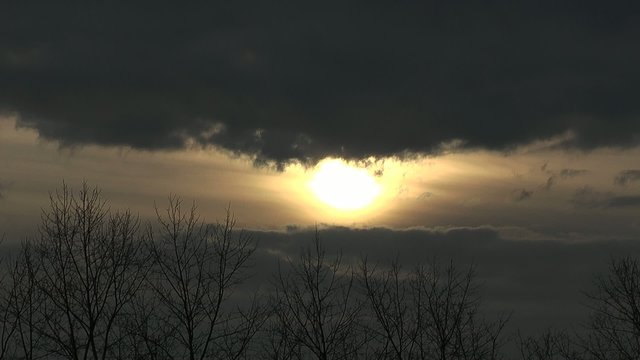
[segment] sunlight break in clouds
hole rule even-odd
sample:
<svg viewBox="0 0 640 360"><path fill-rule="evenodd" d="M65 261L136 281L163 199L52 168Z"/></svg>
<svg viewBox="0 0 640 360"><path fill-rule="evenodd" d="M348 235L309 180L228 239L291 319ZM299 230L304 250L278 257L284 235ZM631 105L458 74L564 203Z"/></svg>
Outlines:
<svg viewBox="0 0 640 360"><path fill-rule="evenodd" d="M380 186L373 177L364 169L360 169L350 166L339 160L335 159L322 161L319 168L309 186L314 194L323 202L339 210L355 210L362 209L370 205L381 192Z"/></svg>

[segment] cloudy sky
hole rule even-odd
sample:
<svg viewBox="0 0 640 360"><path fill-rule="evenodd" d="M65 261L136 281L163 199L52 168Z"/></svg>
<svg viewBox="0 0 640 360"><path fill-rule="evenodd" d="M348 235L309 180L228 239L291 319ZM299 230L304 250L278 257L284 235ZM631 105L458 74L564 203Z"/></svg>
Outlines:
<svg viewBox="0 0 640 360"><path fill-rule="evenodd" d="M264 248L296 253L317 223L328 243L355 257L363 253L406 256L407 262L451 257L462 264L476 261L490 309L514 311L514 322L523 327L576 324L583 315L580 292L613 254L637 254L640 247L640 47L640 6L633 2L493 1L348 2L332 0L312 3L243 1L180 4L158 1L121 6L112 2L90 5L44 1L5 3L0 12L0 230L13 243L33 233L49 193L65 182L76 188L83 180L100 187L114 208L129 207L147 219L171 192L198 202L201 213L213 222L230 204L242 226L255 232ZM357 206L339 206L330 197L343 199L369 186L375 187ZM327 164L339 166L342 172L327 171Z"/></svg>

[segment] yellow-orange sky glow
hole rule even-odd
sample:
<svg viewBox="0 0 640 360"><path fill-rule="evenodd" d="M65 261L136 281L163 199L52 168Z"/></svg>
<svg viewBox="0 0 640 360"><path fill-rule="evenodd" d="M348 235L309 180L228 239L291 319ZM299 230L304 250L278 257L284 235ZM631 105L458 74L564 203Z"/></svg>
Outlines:
<svg viewBox="0 0 640 360"><path fill-rule="evenodd" d="M169 194L176 194L188 200L196 200L207 219L215 221L229 204L243 227L280 230L289 225L304 226L323 224L360 227L385 226L396 228L446 226L463 223L467 225L523 226L534 223L544 228L560 223L598 224L603 217L611 217L610 223L638 226L632 210L623 208L603 210L573 207L572 199L580 189L593 189L593 196L633 194L634 186L617 186L612 180L619 171L636 166L640 153L638 149L621 151L608 149L593 151L587 154L532 147L508 154L484 151L445 154L408 160L392 159L372 159L365 164L329 159L312 168L293 163L280 172L267 167L255 168L250 159L233 157L217 150L195 147L190 149L152 152L94 145L60 149L58 144L40 140L34 130L15 128L15 119L7 117L0 120L0 157L2 192L0 219L4 228L22 233L38 222L40 208L47 205L48 192L58 188L63 180L75 188L83 181L100 187L114 208L128 207L146 217L152 216L154 203L161 206ZM578 176L562 176L562 169L589 169ZM355 179L353 184L345 184L345 177ZM613 227L607 231L624 231L623 227ZM362 194L349 194L362 189ZM345 198L351 195L358 195L350 200Z"/></svg>

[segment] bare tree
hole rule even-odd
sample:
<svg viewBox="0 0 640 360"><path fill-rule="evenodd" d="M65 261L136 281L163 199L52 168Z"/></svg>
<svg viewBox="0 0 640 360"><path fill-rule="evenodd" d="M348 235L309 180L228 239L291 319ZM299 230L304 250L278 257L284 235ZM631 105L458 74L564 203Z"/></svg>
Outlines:
<svg viewBox="0 0 640 360"><path fill-rule="evenodd" d="M611 359L628 360L640 358L640 265L637 259L630 257L626 257L618 259L611 259L607 274L595 277L593 290L587 293L587 305L592 311L582 330L572 335L562 331L547 331L537 337L518 338L518 346L523 360L554 360L558 359L567 360L606 360Z"/></svg>
<svg viewBox="0 0 640 360"><path fill-rule="evenodd" d="M126 344L124 349L129 349L131 359L159 360L166 360L171 359L170 353L175 344L168 335L173 329L163 328L159 319L160 314L159 307L162 305L150 287L143 287L139 291L131 306L131 310L127 315L125 325L128 335L125 339Z"/></svg>
<svg viewBox="0 0 640 360"><path fill-rule="evenodd" d="M28 360L38 359L45 355L41 348L42 338L37 331L42 328L44 316L44 300L43 293L37 288L37 275L41 270L41 266L34 253L33 244L29 241L25 241L22 245L20 252L12 264L9 270L13 300L10 304L10 311L15 322L14 342L16 346L13 357Z"/></svg>
<svg viewBox="0 0 640 360"><path fill-rule="evenodd" d="M16 302L15 294L10 277L9 280L4 272L0 276L0 359L5 359L12 355L12 340L17 327L15 318L12 309ZM0 239L0 244L4 243L4 234ZM7 259L0 259L1 262ZM9 270L11 270L11 265L9 265Z"/></svg>
<svg viewBox="0 0 640 360"><path fill-rule="evenodd" d="M548 329L538 336L523 337L521 333L516 334L516 344L522 360L576 360L587 359L581 347L571 335L565 331Z"/></svg>
<svg viewBox="0 0 640 360"><path fill-rule="evenodd" d="M272 314L273 318L267 324L264 328L261 335L262 339L261 358L267 360L291 360L302 359L302 346L291 331L290 327L281 325L284 323L291 323L293 320L290 313L281 309L275 310L277 306L282 306L279 304L272 304L273 313Z"/></svg>
<svg viewBox="0 0 640 360"><path fill-rule="evenodd" d="M273 359L295 359L312 357L320 360L337 359L356 359L364 344L363 335L359 322L362 307L354 292L354 276L349 266L342 266L340 254L332 261L326 261L326 254L316 230L316 235L310 247L304 250L299 259L287 261L288 271L279 270L274 290L274 321L271 328L271 353L266 355Z"/></svg>
<svg viewBox="0 0 640 360"><path fill-rule="evenodd" d="M384 271L369 265L365 259L360 266L360 280L373 317L372 330L377 336L378 348L376 357L387 359L497 359L502 342L500 335L507 320L506 316L494 322L486 321L479 316L480 298L473 280L475 275L473 266L464 272L457 270L452 262L444 269L435 262L428 265L420 265L410 272L403 271L396 260Z"/></svg>
<svg viewBox="0 0 640 360"><path fill-rule="evenodd" d="M253 302L246 311L229 302L229 297L246 276L245 272L255 248L254 240L242 232L235 231L235 220L229 210L223 223L212 225L200 220L195 204L185 211L179 198L172 196L164 213L156 209L159 230L149 229L149 247L154 259L153 273L149 283L158 303L152 321L146 320L142 322L150 329L155 325L167 330L162 336L169 345L161 348L160 352L166 357L192 360L210 358L236 359L245 355L250 341L260 324L260 308ZM145 340L150 348L159 348L148 341L157 341L158 331L146 330L156 333Z"/></svg>
<svg viewBox="0 0 640 360"><path fill-rule="evenodd" d="M94 359L121 358L127 356L119 352L121 341L126 335L122 326L122 318L136 293L144 281L146 273L145 259L140 251L142 247L138 232L139 220L129 212L111 212L97 188L90 189L85 182L76 196L67 185L50 195L50 208L42 211L42 221L39 238L34 245L35 254L28 248L24 255L25 274L20 274L27 283L25 296L31 296L32 284L43 299L37 310L30 308L23 314L31 315L38 311L42 315L36 330L41 342L49 353L72 359ZM33 354L34 333L29 333L30 338L24 341L25 352ZM20 324L27 327L19 332L24 335L26 330L32 331L34 324L26 320Z"/></svg>
<svg viewBox="0 0 640 360"><path fill-rule="evenodd" d="M583 345L591 357L597 359L640 359L640 265L637 259L629 257L611 260L608 274L604 276L597 276L594 282L594 290L587 295L592 312L586 326L588 333L582 340Z"/></svg>
<svg viewBox="0 0 640 360"><path fill-rule="evenodd" d="M412 276L412 292L416 309L416 316L420 325L417 337L421 358L432 357L442 360L451 359L496 359L499 355L500 335L509 317L501 316L494 322L488 322L481 319L479 313L481 301L475 281L475 267L471 266L465 271L459 271L451 261L445 268L434 261L430 264L418 266Z"/></svg>
<svg viewBox="0 0 640 360"><path fill-rule="evenodd" d="M373 318L370 327L371 332L376 335L375 340L378 346L374 351L377 358L402 360L415 358L417 350L416 343L416 337L418 333L418 324L411 301L411 291L408 273L404 272L396 259L390 265L388 269L382 271L376 266L371 266L367 259L363 259L360 268L359 277L367 302L368 309Z"/></svg>
<svg viewBox="0 0 640 360"><path fill-rule="evenodd" d="M5 279L1 279L0 284L0 359L5 359L9 357L12 351L11 346L13 337L16 327L16 323L15 318L13 318L11 309L14 305L15 301L15 295L11 286L7 284Z"/></svg>

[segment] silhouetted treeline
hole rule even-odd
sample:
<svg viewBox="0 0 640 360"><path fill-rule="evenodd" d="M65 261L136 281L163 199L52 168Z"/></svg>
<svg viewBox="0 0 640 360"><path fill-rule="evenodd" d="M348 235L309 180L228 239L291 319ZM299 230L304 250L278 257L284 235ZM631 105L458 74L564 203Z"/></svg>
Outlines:
<svg viewBox="0 0 640 360"><path fill-rule="evenodd" d="M235 219L229 211L223 221L212 225L199 217L196 206L185 206L178 197L170 197L166 208L156 208L156 222L145 224L128 211L112 211L99 192L85 184L76 194L66 185L50 195L50 206L43 211L37 237L23 242L19 253L6 260L0 296L0 359L274 359L386 359L489 360L506 358L502 351L507 341L516 341L520 359L640 359L640 267L633 258L612 261L609 274L595 280L594 290L587 295L593 313L582 331L549 331L536 337L511 336L504 331L509 316L487 319L482 316L480 296L474 266L463 268L434 260L406 268L393 258L387 263L373 263L365 258L354 264L343 261L341 255L328 256L317 233L297 258L282 258L268 288L250 293L244 284L252 270L257 241L235 227Z"/></svg>

